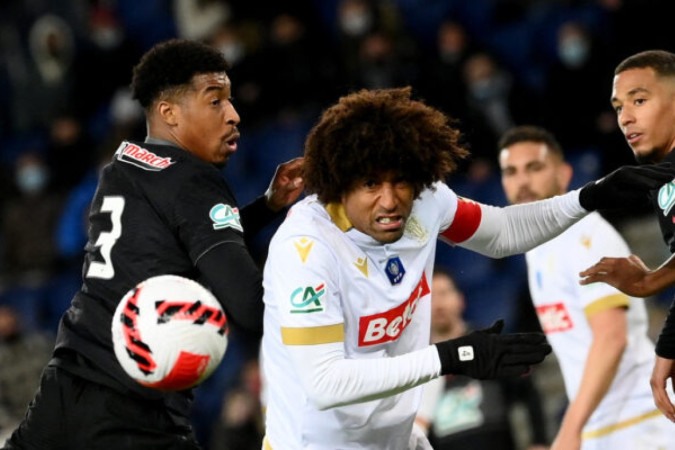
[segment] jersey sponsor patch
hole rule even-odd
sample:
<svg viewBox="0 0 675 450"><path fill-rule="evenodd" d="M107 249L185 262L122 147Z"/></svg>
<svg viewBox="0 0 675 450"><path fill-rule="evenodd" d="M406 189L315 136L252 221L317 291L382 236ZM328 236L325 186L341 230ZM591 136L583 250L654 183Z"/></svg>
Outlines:
<svg viewBox="0 0 675 450"><path fill-rule="evenodd" d="M176 163L169 157L161 157L150 151L135 144L127 142L123 142L116 152L116 160L127 163L148 171L160 171Z"/></svg>
<svg viewBox="0 0 675 450"><path fill-rule="evenodd" d="M411 322L418 303L421 298L430 293L429 286L424 272L419 282L413 290L408 299L399 305L389 310L384 312L362 317L359 320L359 338L358 343L359 347L371 346L397 340L405 329Z"/></svg>
<svg viewBox="0 0 675 450"><path fill-rule="evenodd" d="M665 184L660 188L658 192L657 199L658 205L662 212L664 216L667 216L675 204L675 182L671 182L666 184Z"/></svg>
<svg viewBox="0 0 675 450"><path fill-rule="evenodd" d="M543 332L547 334L558 332L563 332L573 328L573 323L564 303L560 302L556 303L536 306L536 310Z"/></svg>
<svg viewBox="0 0 675 450"><path fill-rule="evenodd" d="M290 299L291 306L290 313L295 314L313 313L323 311L324 307L323 301L326 293L325 283L321 282L316 286L304 286L296 288L291 294Z"/></svg>
<svg viewBox="0 0 675 450"><path fill-rule="evenodd" d="M213 223L213 228L216 230L227 228L231 228L243 232L243 227L241 224L240 216L238 208L222 203L218 203L212 207L209 213L209 216Z"/></svg>
<svg viewBox="0 0 675 450"><path fill-rule="evenodd" d="M480 381L476 380L469 380L466 385L453 387L444 391L438 401L436 408L437 413L434 418L434 430L436 435L441 438L464 430L473 429L486 425L485 413L481 409L481 404L485 395Z"/></svg>

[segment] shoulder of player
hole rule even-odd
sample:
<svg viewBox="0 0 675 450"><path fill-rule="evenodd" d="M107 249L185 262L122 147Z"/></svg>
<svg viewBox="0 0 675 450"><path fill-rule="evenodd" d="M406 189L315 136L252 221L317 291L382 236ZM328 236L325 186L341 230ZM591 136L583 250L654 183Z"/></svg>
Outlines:
<svg viewBox="0 0 675 450"><path fill-rule="evenodd" d="M332 221L329 214L321 203L317 201L314 196L310 196L293 205L286 217L276 232L273 240L279 243L287 241L293 241L304 238L320 242L334 242L336 238L345 234Z"/></svg>
<svg viewBox="0 0 675 450"><path fill-rule="evenodd" d="M116 151L113 160L115 165L126 172L141 183L146 183L151 186L170 191L181 189L185 183L195 182L208 183L208 179L218 183L223 183L222 176L216 167L196 158L185 151L173 146L123 141Z"/></svg>

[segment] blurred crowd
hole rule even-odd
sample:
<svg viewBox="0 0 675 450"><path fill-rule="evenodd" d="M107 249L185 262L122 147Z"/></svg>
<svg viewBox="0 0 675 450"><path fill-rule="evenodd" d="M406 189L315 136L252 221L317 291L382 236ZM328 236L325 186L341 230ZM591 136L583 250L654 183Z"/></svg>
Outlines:
<svg viewBox="0 0 675 450"><path fill-rule="evenodd" d="M675 35L662 32L669 29L668 0L289 0L277 3L228 0L6 0L0 3L0 309L5 320L0 337L0 431L16 412L16 372L7 373L3 349L20 340L37 348L54 335L58 321L79 285L88 207L96 185L98 171L123 139L144 139L145 126L140 108L129 96L131 69L143 52L159 41L175 36L204 41L221 50L229 62L235 105L242 118L240 148L225 171L242 204L263 191L277 164L301 154L305 135L323 107L349 91L410 85L416 95L455 118L473 155L449 183L459 194L492 204L505 205L497 170L497 138L511 126L527 123L544 126L555 134L575 168L574 188L633 159L618 129L609 101L614 66L627 55L655 47L675 52ZM208 450L260 448L260 384L254 348L233 339L224 365L196 394L201 407L195 411L198 436ZM524 260L518 257L495 261L467 252L440 247L438 263L452 269L462 289L475 301L466 308L467 319L479 327L501 315L514 328L537 327L527 307ZM265 255L265 241L256 244L261 264ZM32 358L45 359L45 351L32 351ZM620 224L636 217L611 217ZM25 358L29 369L43 366Z"/></svg>

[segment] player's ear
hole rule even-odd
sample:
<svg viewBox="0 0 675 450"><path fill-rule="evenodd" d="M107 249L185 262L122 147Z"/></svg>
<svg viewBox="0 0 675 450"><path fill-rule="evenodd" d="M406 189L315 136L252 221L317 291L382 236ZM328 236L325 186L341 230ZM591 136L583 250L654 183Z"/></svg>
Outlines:
<svg viewBox="0 0 675 450"><path fill-rule="evenodd" d="M155 107L155 111L159 117L165 124L169 126L173 126L177 125L178 113L178 104L166 101L159 101Z"/></svg>

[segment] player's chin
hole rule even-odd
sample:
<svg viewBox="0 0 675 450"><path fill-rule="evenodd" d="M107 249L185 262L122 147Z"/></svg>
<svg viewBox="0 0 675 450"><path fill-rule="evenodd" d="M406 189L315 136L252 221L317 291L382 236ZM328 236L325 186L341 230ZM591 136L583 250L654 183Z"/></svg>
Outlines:
<svg viewBox="0 0 675 450"><path fill-rule="evenodd" d="M384 231L377 233L377 235L373 237L379 242L383 244L389 244L398 241L403 235L403 229L392 231Z"/></svg>
<svg viewBox="0 0 675 450"><path fill-rule="evenodd" d="M215 165L220 168L222 168L226 167L231 155L230 153L226 153L219 156L213 163Z"/></svg>

